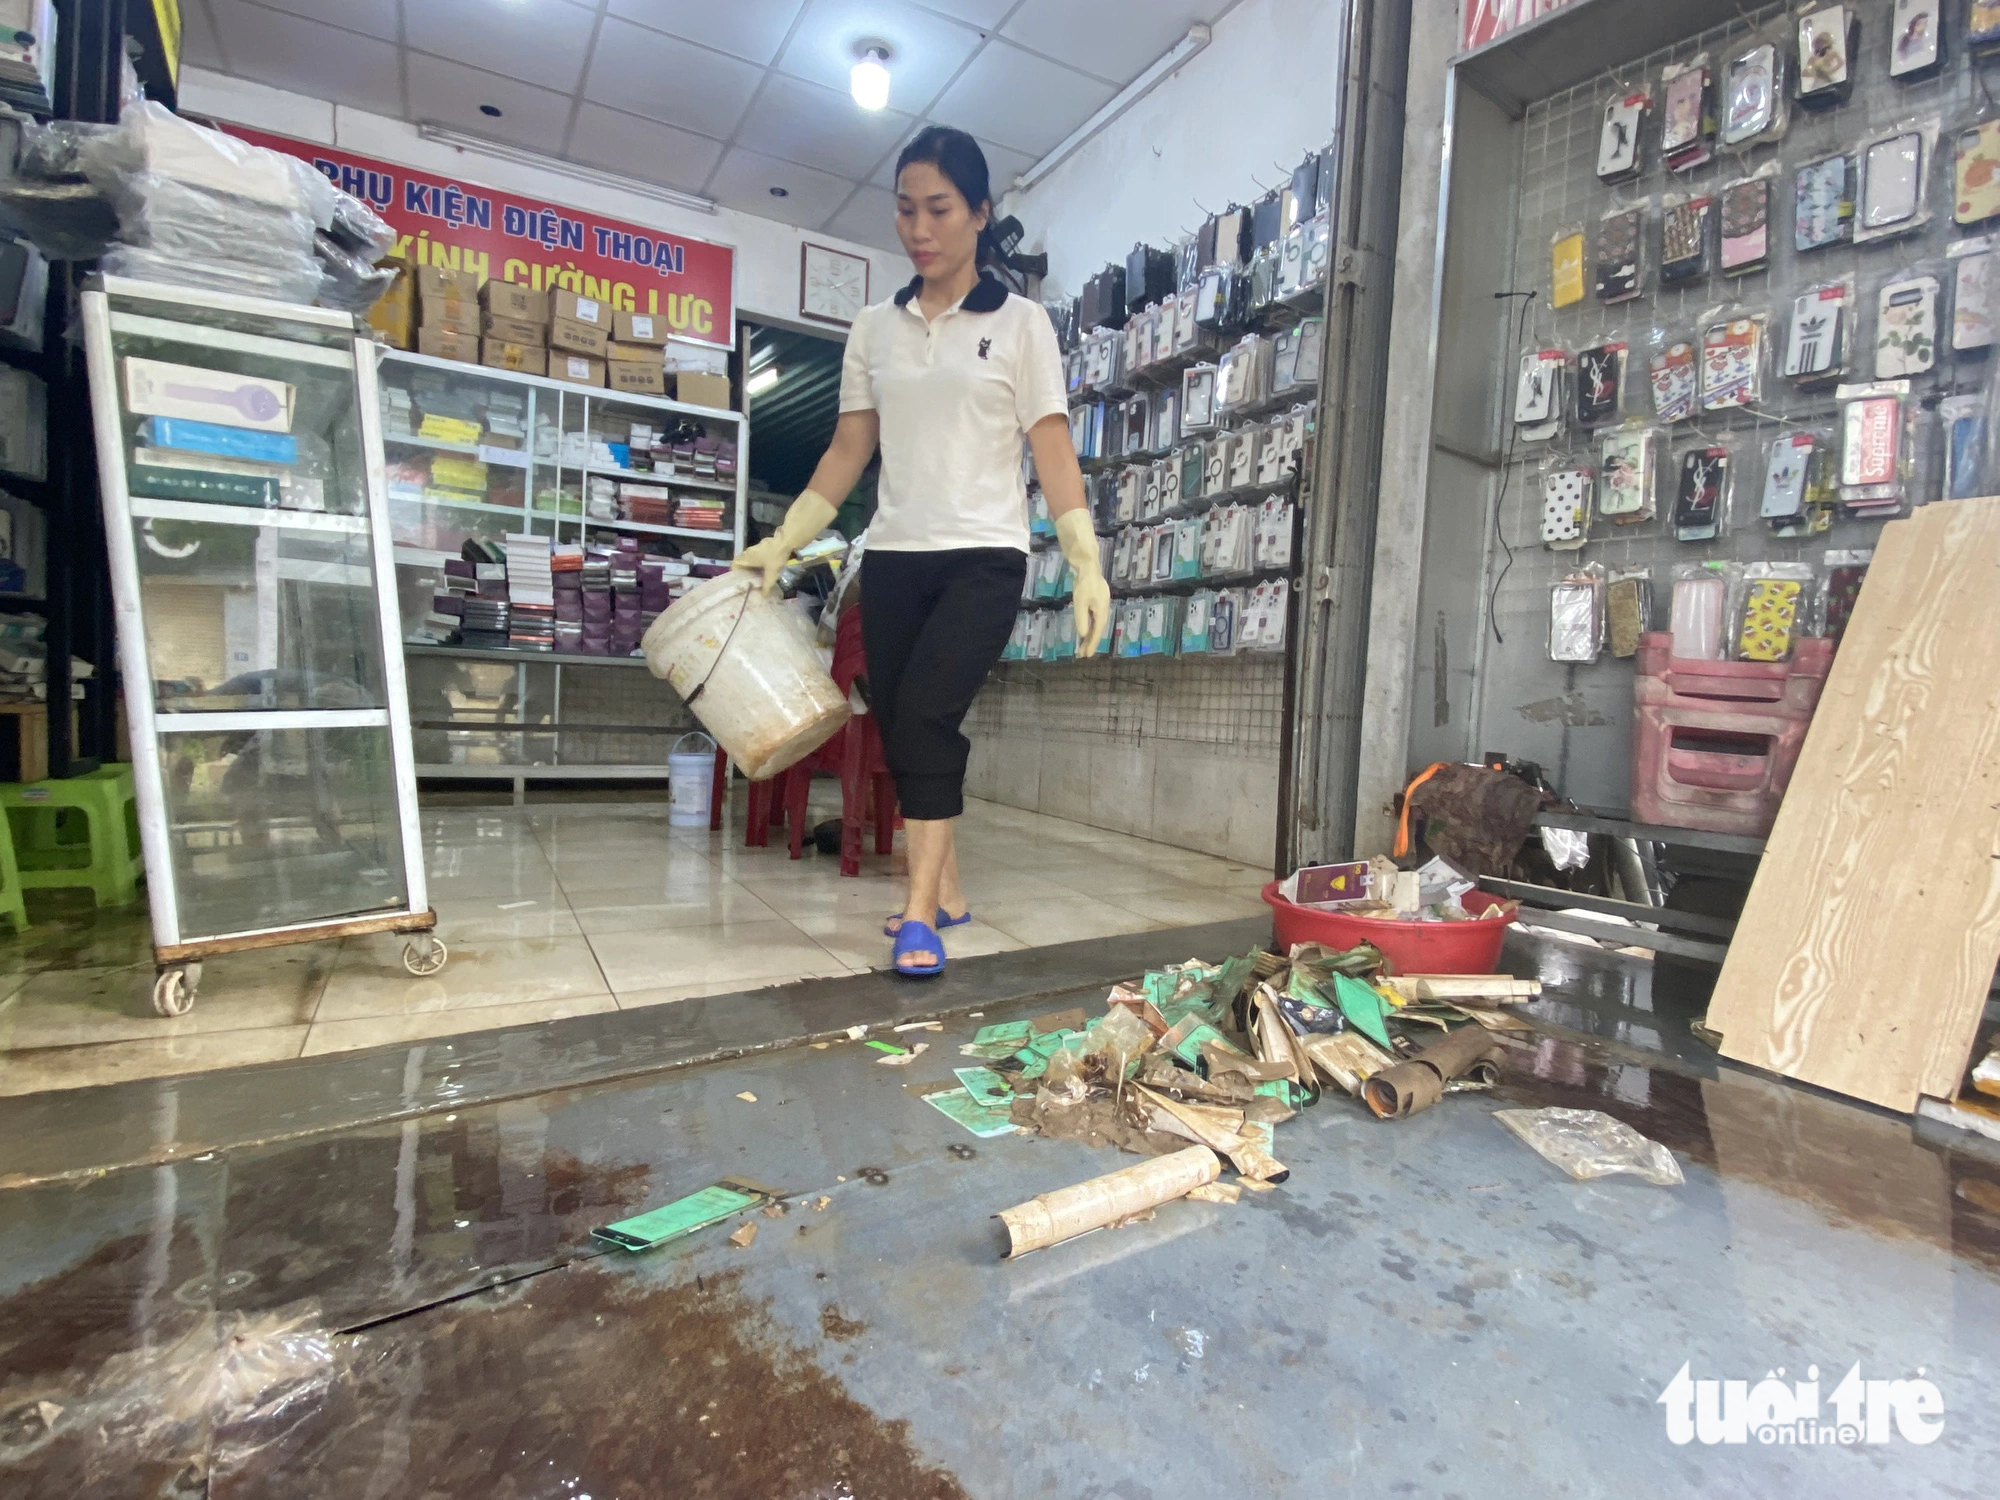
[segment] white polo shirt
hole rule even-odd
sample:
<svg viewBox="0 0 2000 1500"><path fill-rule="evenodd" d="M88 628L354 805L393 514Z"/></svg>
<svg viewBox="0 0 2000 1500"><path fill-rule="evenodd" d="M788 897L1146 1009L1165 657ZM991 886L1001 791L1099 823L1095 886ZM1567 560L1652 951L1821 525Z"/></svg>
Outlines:
<svg viewBox="0 0 2000 1500"><path fill-rule="evenodd" d="M1064 373L1053 326L1040 306L983 275L970 293L930 322L917 301L921 277L887 301L863 309L848 333L839 410L878 413L881 461L877 511L868 531L869 550L920 551L966 548L1029 549L1028 512L1022 460L1023 436L1039 419L1068 412Z"/></svg>

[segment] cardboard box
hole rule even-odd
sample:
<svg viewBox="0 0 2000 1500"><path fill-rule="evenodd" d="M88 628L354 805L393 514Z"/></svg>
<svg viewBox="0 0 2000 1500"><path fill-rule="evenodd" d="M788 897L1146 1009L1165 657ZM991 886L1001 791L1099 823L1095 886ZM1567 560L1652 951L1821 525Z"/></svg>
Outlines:
<svg viewBox="0 0 2000 1500"><path fill-rule="evenodd" d="M668 324L664 316L621 312L614 313L614 338L619 344L634 345L646 345L663 348L668 341Z"/></svg>
<svg viewBox="0 0 2000 1500"><path fill-rule="evenodd" d="M547 335L547 325L538 321L513 318L488 311L482 315L480 331L482 338L539 348L545 346Z"/></svg>
<svg viewBox="0 0 2000 1500"><path fill-rule="evenodd" d="M538 342L530 344L493 338L485 338L480 341L480 362L488 367L541 376L548 373L549 354Z"/></svg>
<svg viewBox="0 0 2000 1500"><path fill-rule="evenodd" d="M602 387L607 384L607 362L601 358L579 354L555 352L550 354L547 372L549 378L573 384Z"/></svg>
<svg viewBox="0 0 2000 1500"><path fill-rule="evenodd" d="M476 302L456 296L440 296L422 292L419 301L419 326L424 329L462 333L476 338L480 333L480 313Z"/></svg>
<svg viewBox="0 0 2000 1500"><path fill-rule="evenodd" d="M731 389L728 377L700 372L686 371L677 376L677 399L683 403L725 410L731 410Z"/></svg>
<svg viewBox="0 0 2000 1500"><path fill-rule="evenodd" d="M664 352L660 347L643 344L627 344L614 341L607 345L606 358L613 362L625 362L646 365L664 370Z"/></svg>
<svg viewBox="0 0 2000 1500"><path fill-rule="evenodd" d="M456 271L430 265L421 265L413 268L418 295L424 298L458 299L462 301L476 303L478 298L480 283L475 272Z"/></svg>
<svg viewBox="0 0 2000 1500"><path fill-rule="evenodd" d="M612 390L661 396L667 394L666 375L663 364L658 362L637 362L626 360L607 361L608 383Z"/></svg>
<svg viewBox="0 0 2000 1500"><path fill-rule="evenodd" d="M126 407L133 414L171 417L271 433L290 433L295 405L295 388L287 382L195 366L127 356L123 361Z"/></svg>
<svg viewBox="0 0 2000 1500"><path fill-rule="evenodd" d="M418 333L418 349L420 353L434 357L470 363L480 363L480 342L476 334L453 329L426 325L420 327Z"/></svg>
<svg viewBox="0 0 2000 1500"><path fill-rule="evenodd" d="M414 349L416 340L417 297L413 275L407 269L400 271L390 287L366 313L366 321L391 347L406 351Z"/></svg>
<svg viewBox="0 0 2000 1500"><path fill-rule="evenodd" d="M608 339L613 331L613 311L609 304L599 299L586 298L572 292L558 288L551 291L551 319L580 324L596 329Z"/></svg>
<svg viewBox="0 0 2000 1500"><path fill-rule="evenodd" d="M549 297L547 292L496 279L489 279L479 287L479 301L482 308L494 317L545 325L549 319Z"/></svg>
<svg viewBox="0 0 2000 1500"><path fill-rule="evenodd" d="M577 353L601 359L605 356L610 341L603 329L557 317L550 325L547 341L551 349Z"/></svg>

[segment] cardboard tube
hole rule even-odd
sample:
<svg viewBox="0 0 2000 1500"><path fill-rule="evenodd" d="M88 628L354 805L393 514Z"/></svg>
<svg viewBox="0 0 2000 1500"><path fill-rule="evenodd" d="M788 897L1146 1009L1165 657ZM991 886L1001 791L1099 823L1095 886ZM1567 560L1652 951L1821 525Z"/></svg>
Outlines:
<svg viewBox="0 0 2000 1500"><path fill-rule="evenodd" d="M1115 1223L1183 1196L1194 1188L1217 1180L1222 1164L1208 1146L1196 1145L1034 1199L999 1214L1010 1235L1009 1259Z"/></svg>
<svg viewBox="0 0 2000 1500"><path fill-rule="evenodd" d="M1400 1118L1429 1107L1442 1097L1445 1082L1489 1066L1502 1049L1485 1027L1464 1026L1425 1048L1408 1060L1374 1074L1362 1084L1362 1098L1379 1119Z"/></svg>

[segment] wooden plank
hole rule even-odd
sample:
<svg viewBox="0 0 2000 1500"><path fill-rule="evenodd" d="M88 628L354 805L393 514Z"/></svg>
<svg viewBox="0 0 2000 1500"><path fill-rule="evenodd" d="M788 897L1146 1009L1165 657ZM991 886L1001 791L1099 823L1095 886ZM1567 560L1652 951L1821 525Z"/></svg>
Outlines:
<svg viewBox="0 0 2000 1500"><path fill-rule="evenodd" d="M163 965L204 959L228 953L256 950L380 933L424 932L434 930L437 919L434 909L420 912L403 912L316 924L309 926L230 937L204 939L177 945L155 945L156 963Z"/></svg>
<svg viewBox="0 0 2000 1500"><path fill-rule="evenodd" d="M1956 1096L2000 952L2000 638L2000 497L1938 504L1885 527L1707 1013L1725 1056L1907 1113L1925 1096Z"/></svg>

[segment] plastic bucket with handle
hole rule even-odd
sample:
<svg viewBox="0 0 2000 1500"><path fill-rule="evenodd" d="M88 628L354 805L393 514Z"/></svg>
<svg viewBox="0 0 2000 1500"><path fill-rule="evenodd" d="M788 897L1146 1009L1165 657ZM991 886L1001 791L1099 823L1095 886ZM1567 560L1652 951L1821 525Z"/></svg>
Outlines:
<svg viewBox="0 0 2000 1500"><path fill-rule="evenodd" d="M668 756L670 787L670 827L707 827L711 817L711 802L715 772L715 742L706 734L696 731L683 735L676 740ZM687 751L683 748L690 740L699 742L702 748Z"/></svg>
<svg viewBox="0 0 2000 1500"><path fill-rule="evenodd" d="M672 684L707 730L751 780L764 780L795 764L831 737L850 718L850 705L822 663L808 627L795 612L762 594L760 575L745 570L710 579L690 591L656 619L641 643L650 671Z"/></svg>

